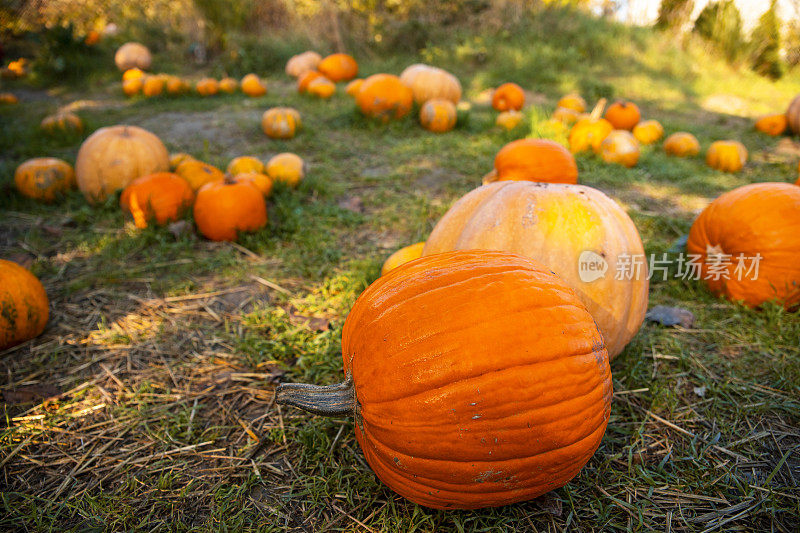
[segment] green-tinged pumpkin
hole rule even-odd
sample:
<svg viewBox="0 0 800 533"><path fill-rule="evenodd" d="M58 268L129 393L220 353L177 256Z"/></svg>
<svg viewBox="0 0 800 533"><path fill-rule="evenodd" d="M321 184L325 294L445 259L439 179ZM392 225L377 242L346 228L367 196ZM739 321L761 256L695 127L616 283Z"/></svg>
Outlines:
<svg viewBox="0 0 800 533"><path fill-rule="evenodd" d="M25 196L43 202L51 202L63 195L71 189L75 188L76 184L75 173L73 167L65 161L55 158L46 157L30 159L17 167L14 178L16 189Z"/></svg>

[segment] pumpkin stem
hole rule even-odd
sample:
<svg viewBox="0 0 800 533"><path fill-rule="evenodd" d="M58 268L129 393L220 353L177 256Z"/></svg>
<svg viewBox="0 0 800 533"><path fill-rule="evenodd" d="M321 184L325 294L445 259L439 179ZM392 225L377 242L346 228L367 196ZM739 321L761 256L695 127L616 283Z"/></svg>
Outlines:
<svg viewBox="0 0 800 533"><path fill-rule="evenodd" d="M604 108L607 102L607 98L600 98L591 113L590 116L592 120L597 120L602 116Z"/></svg>
<svg viewBox="0 0 800 533"><path fill-rule="evenodd" d="M349 374L344 382L326 386L298 383L285 383L278 386L275 392L275 400L277 404L295 406L308 412L324 416L346 416L354 414L356 407L356 397L352 378Z"/></svg>

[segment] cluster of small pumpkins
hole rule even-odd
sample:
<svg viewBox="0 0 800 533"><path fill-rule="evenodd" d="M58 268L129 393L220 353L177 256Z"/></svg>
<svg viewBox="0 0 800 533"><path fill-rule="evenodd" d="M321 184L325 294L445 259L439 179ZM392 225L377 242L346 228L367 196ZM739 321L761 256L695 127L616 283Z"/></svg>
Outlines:
<svg viewBox="0 0 800 533"><path fill-rule="evenodd" d="M225 77L219 80L207 77L199 80L192 86L190 82L177 76L166 74L147 74L137 67L125 71L123 75L122 88L125 95L130 97L140 94L146 97L156 97L165 94L172 96L177 96L190 93L193 89L199 96L212 96L222 93L233 94L240 90L244 94L251 97L260 97L267 93L266 82L254 73L247 74L239 81L230 77Z"/></svg>
<svg viewBox="0 0 800 533"><path fill-rule="evenodd" d="M165 146L156 135L140 127L120 125L102 128L96 131L84 141L78 152L75 169L65 161L54 158L35 158L22 163L15 171L15 184L20 194L44 202L50 202L77 186L90 203L100 203L121 189L120 206L131 215L137 227L142 228L153 222L162 225L179 220L191 207L199 232L211 240L236 240L238 232L257 230L266 224L267 216L265 198L269 196L276 181L295 188L305 175L305 164L299 156L288 152L275 155L265 164L254 156L243 156L232 159L225 172L184 153L169 155Z"/></svg>

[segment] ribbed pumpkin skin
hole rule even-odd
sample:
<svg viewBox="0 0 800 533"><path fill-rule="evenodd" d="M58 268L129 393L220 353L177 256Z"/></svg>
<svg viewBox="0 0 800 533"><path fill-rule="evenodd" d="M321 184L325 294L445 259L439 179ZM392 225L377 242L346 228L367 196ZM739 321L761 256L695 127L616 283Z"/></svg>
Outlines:
<svg viewBox="0 0 800 533"><path fill-rule="evenodd" d="M195 195L188 182L177 174L162 172L138 178L129 184L123 191L120 198L120 207L131 215L137 228L146 228L151 220L155 220L156 224L162 225L180 218L186 210L193 203Z"/></svg>
<svg viewBox="0 0 800 533"><path fill-rule="evenodd" d="M632 102L622 101L618 101L609 106L606 112L605 117L617 130L632 130L635 125L639 123L641 116L638 106Z"/></svg>
<svg viewBox="0 0 800 533"><path fill-rule="evenodd" d="M595 319L605 338L606 349L612 358L619 354L640 328L647 308L649 284L644 266L636 279L615 279L621 254L644 257L644 250L637 229L623 209L599 190L579 185L521 182L496 182L475 189L457 201L435 226L426 243L423 256L455 250L484 249L508 251L536 259L551 269L573 288ZM578 268L581 254L588 250L604 258L609 266L603 278L587 282L581 280Z"/></svg>
<svg viewBox="0 0 800 533"><path fill-rule="evenodd" d="M7 348L38 336L45 328L49 315L49 302L44 288L39 280L25 268L13 262L0 259L0 350Z"/></svg>
<svg viewBox="0 0 800 533"><path fill-rule="evenodd" d="M455 105L460 101L462 92L461 84L455 76L440 68L422 64L416 64L406 68L400 76L400 81L412 90L415 102L420 105L432 99L441 99L448 100Z"/></svg>
<svg viewBox="0 0 800 533"><path fill-rule="evenodd" d="M157 136L140 127L119 125L98 129L84 141L79 150L75 166L75 171L78 187L90 203L101 202L110 194L125 187L133 180L141 176L169 170L169 155L167 149Z"/></svg>
<svg viewBox="0 0 800 533"><path fill-rule="evenodd" d="M45 117L40 124L41 129L51 135L59 132L73 134L81 133L83 130L83 122L77 115L71 112L61 112Z"/></svg>
<svg viewBox="0 0 800 533"><path fill-rule="evenodd" d="M239 182L214 182L206 184L198 191L193 211L198 230L207 238L216 241L235 241L239 232L258 230L267 224L267 213L265 201L262 193L255 184L243 180Z"/></svg>
<svg viewBox="0 0 800 533"><path fill-rule="evenodd" d="M33 199L45 202L51 202L76 186L76 182L74 170L67 162L56 158L35 158L26 161L17 167L14 178L16 188L23 195Z"/></svg>
<svg viewBox="0 0 800 533"><path fill-rule="evenodd" d="M317 64L317 70L333 82L348 81L356 77L358 73L358 64L352 56L342 53L336 53L325 57Z"/></svg>
<svg viewBox="0 0 800 533"><path fill-rule="evenodd" d="M342 346L345 372L352 375L356 399L356 437L372 470L387 486L414 502L437 509L469 509L504 505L528 500L564 485L578 473L599 446L609 418L612 387L607 353L591 316L566 284L534 260L511 254L481 251L443 254L408 263L380 278L361 294L344 324Z"/></svg>
<svg viewBox="0 0 800 533"><path fill-rule="evenodd" d="M385 275L390 271L408 262L421 257L425 242L424 241L406 246L396 251L388 257L382 266L381 272L381 276Z"/></svg>
<svg viewBox="0 0 800 533"><path fill-rule="evenodd" d="M521 139L507 144L496 155L494 165L497 175L497 181L516 181L523 180L540 182L563 183L577 183L578 171L574 157L561 145L551 140L545 139Z"/></svg>
<svg viewBox="0 0 800 533"><path fill-rule="evenodd" d="M375 74L365 79L356 97L356 102L362 113L370 117L381 119L385 122L391 119L400 119L410 111L413 104L413 93L407 86L403 84L397 76L386 74Z"/></svg>
<svg viewBox="0 0 800 533"><path fill-rule="evenodd" d="M788 125L792 132L796 134L800 133L800 94L793 99L788 108L786 114Z"/></svg>
<svg viewBox="0 0 800 533"><path fill-rule="evenodd" d="M706 279L705 283L713 294L732 300L743 300L747 306L756 307L769 300L776 299L788 309L800 303L800 187L786 183L759 183L743 186L725 193L712 202L697 218L691 228L687 245L689 253L701 255L702 277L706 277L709 272L707 254L711 252L731 255L727 269L729 279ZM758 266L758 280L753 280L743 275L739 281L734 271L739 253L751 258L758 253L762 256Z"/></svg>

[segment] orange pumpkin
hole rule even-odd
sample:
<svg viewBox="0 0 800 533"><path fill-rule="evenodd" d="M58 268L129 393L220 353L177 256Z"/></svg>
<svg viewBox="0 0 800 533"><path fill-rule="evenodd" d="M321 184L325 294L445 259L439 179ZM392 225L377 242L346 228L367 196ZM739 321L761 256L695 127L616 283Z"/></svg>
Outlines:
<svg viewBox="0 0 800 533"><path fill-rule="evenodd" d="M633 129L633 135L639 142L646 145L654 143L662 138L664 134L664 130L661 124L655 120L646 120L638 123Z"/></svg>
<svg viewBox="0 0 800 533"><path fill-rule="evenodd" d="M219 169L204 162L193 159L187 159L180 163L176 168L175 173L186 181L190 186L193 191L197 191L207 183L220 182L224 180L225 174Z"/></svg>
<svg viewBox="0 0 800 533"><path fill-rule="evenodd" d="M605 114L605 118L610 122L615 129L622 130L632 130L635 125L639 123L641 116L638 106L631 102L619 100L611 104Z"/></svg>
<svg viewBox="0 0 800 533"><path fill-rule="evenodd" d="M145 97L153 97L161 95L163 93L165 84L164 80L159 76L145 76L142 87L142 92Z"/></svg>
<svg viewBox="0 0 800 533"><path fill-rule="evenodd" d="M712 168L726 172L737 172L742 169L747 160L748 154L744 145L738 141L728 140L720 140L712 143L709 148L706 155L706 163Z"/></svg>
<svg viewBox="0 0 800 533"><path fill-rule="evenodd" d="M133 68L138 68L142 70L147 70L151 67L152 57L148 48L140 43L134 42L129 42L124 44L116 51L114 60L116 65L120 71L126 71Z"/></svg>
<svg viewBox="0 0 800 533"><path fill-rule="evenodd" d="M356 98L356 102L361 112L367 116L380 119L385 122L391 119L398 119L403 117L411 110L413 103L413 92L401 82L397 76L386 74L375 74L365 79Z"/></svg>
<svg viewBox="0 0 800 533"><path fill-rule="evenodd" d="M461 100L462 88L458 79L450 73L440 68L421 64L417 64L409 67L402 72L399 80L411 89L416 103L420 105L432 99L444 99L456 104Z"/></svg>
<svg viewBox="0 0 800 533"><path fill-rule="evenodd" d="M232 181L237 183L248 182L254 186L266 197L270 195L273 187L273 180L264 173L251 171L238 174L232 178Z"/></svg>
<svg viewBox="0 0 800 533"><path fill-rule="evenodd" d="M194 157L189 154L181 152L177 152L169 155L169 169L173 171L183 162L187 160L194 160Z"/></svg>
<svg viewBox="0 0 800 533"><path fill-rule="evenodd" d="M544 139L520 139L506 144L497 154L494 161L494 170L484 177L484 184L496 181L529 181L559 183L577 183L578 171L574 157L561 145L552 140Z"/></svg>
<svg viewBox="0 0 800 533"><path fill-rule="evenodd" d="M29 271L23 267L13 262L0 259L0 351L31 339L42 333L47 323L49 316L49 302L44 288L40 281Z"/></svg>
<svg viewBox="0 0 800 533"><path fill-rule="evenodd" d="M354 98L355 98L360 90L362 83L363 85L364 79L358 78L353 80L348 83L345 89L346 94Z"/></svg>
<svg viewBox="0 0 800 533"><path fill-rule="evenodd" d="M295 108L279 107L268 109L262 116L261 125L265 134L271 138L280 139L286 139L294 137L297 130L301 129L302 125L299 112Z"/></svg>
<svg viewBox="0 0 800 533"><path fill-rule="evenodd" d="M518 85L514 83L504 83L495 89L492 95L492 106L495 110L500 111L516 110L517 111L521 110L525 102L525 97L523 89Z"/></svg>
<svg viewBox="0 0 800 533"><path fill-rule="evenodd" d="M314 96L325 99L329 98L336 92L336 85L325 77L321 75L310 82L307 88L308 93Z"/></svg>
<svg viewBox="0 0 800 533"><path fill-rule="evenodd" d="M590 115L580 118L572 127L569 132L568 139L571 152L576 153L591 149L597 152L604 139L613 131L614 127L609 121L601 117L606 101L605 99L600 99L593 110Z"/></svg>
<svg viewBox="0 0 800 533"><path fill-rule="evenodd" d="M8 104L13 105L18 104L19 100L14 94L8 92L0 93L0 104Z"/></svg>
<svg viewBox="0 0 800 533"><path fill-rule="evenodd" d="M347 81L356 77L358 73L358 64L352 56L342 53L336 53L328 56L322 59L317 66L317 70L333 82Z"/></svg>
<svg viewBox="0 0 800 533"><path fill-rule="evenodd" d="M144 78L145 74L144 71L138 68L134 67L134 68L129 69L124 72L122 77L123 81L133 79Z"/></svg>
<svg viewBox="0 0 800 533"><path fill-rule="evenodd" d="M71 112L60 112L53 115L49 115L42 120L40 124L40 128L50 135L58 133L74 134L78 134L82 133L84 126L82 120L75 114Z"/></svg>
<svg viewBox="0 0 800 533"><path fill-rule="evenodd" d="M800 133L800 95L797 95L791 102L787 110L786 115L788 125L791 131L796 134Z"/></svg>
<svg viewBox="0 0 800 533"><path fill-rule="evenodd" d="M306 92L310 83L314 80L320 77L323 77L323 74L315 70L310 70L305 72L298 77L297 88L298 92L301 93Z"/></svg>
<svg viewBox="0 0 800 533"><path fill-rule="evenodd" d="M509 131L515 128L521 123L523 116L521 112L512 110L504 111L498 114L495 121L495 125Z"/></svg>
<svg viewBox="0 0 800 533"><path fill-rule="evenodd" d="M307 51L291 57L287 63L285 69L287 75L297 78L309 70L316 70L318 65L322 58L319 54L313 51Z"/></svg>
<svg viewBox="0 0 800 533"><path fill-rule="evenodd" d="M243 77L241 81L241 88L243 93L251 97L259 97L265 95L267 92L266 84L255 74L251 73Z"/></svg>
<svg viewBox="0 0 800 533"><path fill-rule="evenodd" d="M760 117L755 123L755 127L757 130L772 136L777 136L783 134L789 124L785 113L773 114Z"/></svg>
<svg viewBox="0 0 800 533"><path fill-rule="evenodd" d="M571 94L564 96L559 100L556 108L563 108L572 110L578 113L582 113L586 111L587 105L584 99L580 95L576 94Z"/></svg>
<svg viewBox="0 0 800 533"><path fill-rule="evenodd" d="M219 81L219 90L224 93L231 94L235 93L239 86L239 83L233 78L229 77L225 77Z"/></svg>
<svg viewBox="0 0 800 533"><path fill-rule="evenodd" d="M599 445L608 422L612 392L611 374L603 341L590 314L563 281L534 260L511 254L476 250L443 254L408 263L381 277L361 294L345 321L342 337L345 382L337 386L320 387L283 383L276 391L276 403L297 406L319 414L355 416L355 435L367 461L380 480L415 503L438 509L470 509L503 505L528 500L562 486L579 473Z"/></svg>
<svg viewBox="0 0 800 533"><path fill-rule="evenodd" d="M123 93L129 97L133 96L137 94L142 90L143 84L143 78L134 78L127 80L123 80L122 85Z"/></svg>
<svg viewBox="0 0 800 533"><path fill-rule="evenodd" d="M165 82L165 89L168 94L173 95L177 95L185 93L188 89L186 82L180 78L176 76L168 76Z"/></svg>
<svg viewBox="0 0 800 533"><path fill-rule="evenodd" d="M252 156L239 156L230 161L226 169L227 173L235 176L242 173L251 172L255 172L259 173L264 171L264 165L260 159Z"/></svg>
<svg viewBox="0 0 800 533"><path fill-rule="evenodd" d="M292 153L287 152L273 156L267 163L265 167L265 172L273 181L286 183L289 187L296 187L305 176L306 166L302 158Z"/></svg>
<svg viewBox="0 0 800 533"><path fill-rule="evenodd" d="M596 321L604 337L608 353L612 358L619 354L640 328L647 308L648 296L648 281L643 246L637 230L631 219L618 204L598 190L579 185L519 181L493 183L475 189L457 201L435 226L427 241L423 252L424 256L455 250L481 249L502 250L536 259L552 270L574 289ZM622 266L627 262L632 267L626 271ZM631 275L616 276L621 270Z"/></svg>
<svg viewBox="0 0 800 533"><path fill-rule="evenodd" d="M691 227L687 244L689 253L698 256L704 282L713 294L735 301L742 300L746 306L755 307L773 299L788 309L795 307L800 303L800 201L800 187L785 183L758 183L740 187L719 196L700 214Z"/></svg>
<svg viewBox="0 0 800 533"><path fill-rule="evenodd" d="M226 179L222 181L207 183L198 191L193 209L195 221L199 230L206 238L216 241L236 241L239 232L246 232L255 231L265 226L267 222L267 212L264 197L255 185L248 180L236 182L231 179Z"/></svg>
<svg viewBox="0 0 800 533"><path fill-rule="evenodd" d="M614 163L622 165L629 168L635 166L639 159L640 153L639 143L633 135L628 130L613 130L601 144L599 149L599 153L602 159L607 163Z"/></svg>
<svg viewBox="0 0 800 533"><path fill-rule="evenodd" d="M120 206L126 212L132 215L136 227L141 229L148 227L148 222L154 220L157 224L162 225L179 219L194 201L194 193L188 182L177 174L162 172L140 177L131 182L123 191L120 198Z"/></svg>
<svg viewBox="0 0 800 533"><path fill-rule="evenodd" d="M116 191L122 189L135 179L141 176L169 170L169 155L167 149L158 137L145 129L135 126L119 125L98 129L84 141L79 150L76 161L75 170L78 187L90 203L101 202Z"/></svg>
<svg viewBox="0 0 800 533"><path fill-rule="evenodd" d="M664 142L663 148L667 154L679 157L689 157L697 155L700 150L700 145L697 139L692 134L685 132L678 132L670 135Z"/></svg>
<svg viewBox="0 0 800 533"><path fill-rule="evenodd" d="M425 242L424 241L406 246L396 251L388 257L382 266L381 272L381 276L385 275L390 271L406 263L421 257Z"/></svg>
<svg viewBox="0 0 800 533"><path fill-rule="evenodd" d="M84 39L84 43L88 46L93 46L97 44L101 39L101 35L98 31L94 30L90 30L87 34Z"/></svg>
<svg viewBox="0 0 800 533"><path fill-rule="evenodd" d="M204 96L213 96L219 93L219 86L218 81L212 78L203 78L196 83L196 90L199 95Z"/></svg>
<svg viewBox="0 0 800 533"><path fill-rule="evenodd" d="M73 167L61 159L47 157L30 159L18 166L15 172L14 179L17 190L26 197L45 202L51 202L76 186L76 181Z"/></svg>
<svg viewBox="0 0 800 533"><path fill-rule="evenodd" d="M440 99L432 99L425 102L420 110L420 122L423 127L430 131L440 133L449 131L453 129L456 123L457 117L456 107L450 100Z"/></svg>

